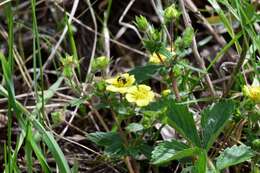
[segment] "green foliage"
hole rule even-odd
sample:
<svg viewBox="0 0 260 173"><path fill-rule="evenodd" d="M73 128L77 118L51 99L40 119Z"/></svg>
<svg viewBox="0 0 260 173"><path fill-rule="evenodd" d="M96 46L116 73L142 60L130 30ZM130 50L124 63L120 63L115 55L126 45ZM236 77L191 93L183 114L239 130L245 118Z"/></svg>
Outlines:
<svg viewBox="0 0 260 173"><path fill-rule="evenodd" d="M198 155L198 159L195 163L193 168L193 172L196 173L206 173L207 169L207 152L205 150L201 150L199 154Z"/></svg>
<svg viewBox="0 0 260 173"><path fill-rule="evenodd" d="M254 156L254 152L251 149L251 148L245 145L235 146L237 145L235 145L230 148L227 148L217 157L216 161L216 165L217 169L221 170L225 168L230 167L230 166L238 164L248 160Z"/></svg>
<svg viewBox="0 0 260 173"><path fill-rule="evenodd" d="M200 139L196 128L195 122L193 118L193 114L188 110L187 106L183 105L170 101L169 101L167 106L168 106L166 114L167 114L168 119L168 123L171 125L181 134L194 145L200 147L201 145Z"/></svg>
<svg viewBox="0 0 260 173"><path fill-rule="evenodd" d="M90 133L87 137L89 140L100 146L102 146L106 149L104 151L109 155L120 156L125 155L125 148L123 142L123 140L120 135L116 132L93 132L95 133Z"/></svg>
<svg viewBox="0 0 260 173"><path fill-rule="evenodd" d="M164 10L164 19L166 23L169 22L170 22L175 19L178 19L181 13L177 10L174 4L171 5Z"/></svg>
<svg viewBox="0 0 260 173"><path fill-rule="evenodd" d="M186 145L177 141L173 141L167 141L160 143L156 146L152 152L152 157L151 162L154 164L160 165L163 164L170 162L169 161L182 159L188 157L196 155L199 151L199 148L196 147L192 148L188 148L190 147Z"/></svg>
<svg viewBox="0 0 260 173"><path fill-rule="evenodd" d="M138 29L143 30L141 31L146 31L150 26L149 22L147 21L146 17L145 17L141 15L140 16L136 16L135 18L135 22L134 22Z"/></svg>
<svg viewBox="0 0 260 173"><path fill-rule="evenodd" d="M135 133L135 132L142 131L144 128L142 124L136 123L130 123L126 128L127 131Z"/></svg>
<svg viewBox="0 0 260 173"><path fill-rule="evenodd" d="M202 137L203 145L207 151L208 150L209 150L212 145L229 119L230 119L231 115L234 110L235 106L233 102L229 101L223 101L212 105L206 109L201 113L202 117L201 119L202 133Z"/></svg>
<svg viewBox="0 0 260 173"><path fill-rule="evenodd" d="M176 38L178 39L176 39L174 44L176 51L177 54L182 54L182 50L183 51L191 45L193 37L194 37L194 31L192 27L187 27L184 31L181 38L180 36L178 37Z"/></svg>
<svg viewBox="0 0 260 173"><path fill-rule="evenodd" d="M91 70L94 72L98 71L99 70L103 70L107 68L110 62L110 59L108 57L104 56L102 56L95 58L92 62L91 66Z"/></svg>
<svg viewBox="0 0 260 173"><path fill-rule="evenodd" d="M159 71L162 66L160 65L144 65L146 66L142 66L136 67L128 72L130 73L128 74L134 75L136 79L136 82L140 83L151 78L151 77Z"/></svg>

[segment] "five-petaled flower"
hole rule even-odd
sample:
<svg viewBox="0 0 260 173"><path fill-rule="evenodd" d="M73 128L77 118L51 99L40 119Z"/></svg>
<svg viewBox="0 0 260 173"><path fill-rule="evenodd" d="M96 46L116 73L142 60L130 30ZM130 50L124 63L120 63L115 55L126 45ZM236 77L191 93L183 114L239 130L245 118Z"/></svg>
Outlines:
<svg viewBox="0 0 260 173"><path fill-rule="evenodd" d="M127 101L131 103L136 103L136 105L140 107L145 106L146 106L151 102L155 99L154 98L155 94L154 93L149 86L141 84L142 85L133 86L128 89L126 96Z"/></svg>
<svg viewBox="0 0 260 173"><path fill-rule="evenodd" d="M166 56L160 53L156 53L154 52L151 56L150 54L149 61L150 63L155 64L163 64L167 58ZM171 52L172 56L174 56L177 54L169 47L167 48L166 49Z"/></svg>
<svg viewBox="0 0 260 173"><path fill-rule="evenodd" d="M260 86L246 86L246 84L243 88L243 92L245 96L249 97L250 99L256 103L260 103Z"/></svg>
<svg viewBox="0 0 260 173"><path fill-rule="evenodd" d="M118 92L122 94L126 93L130 86L132 86L135 81L135 79L134 75L129 75L128 73L124 73L124 74L119 75L113 78L107 79L106 82L111 85L108 85L106 88L106 90L113 92Z"/></svg>
<svg viewBox="0 0 260 173"><path fill-rule="evenodd" d="M157 55L157 53L153 53L149 58L149 62L153 64L161 64L166 60L166 56L163 55L158 53Z"/></svg>

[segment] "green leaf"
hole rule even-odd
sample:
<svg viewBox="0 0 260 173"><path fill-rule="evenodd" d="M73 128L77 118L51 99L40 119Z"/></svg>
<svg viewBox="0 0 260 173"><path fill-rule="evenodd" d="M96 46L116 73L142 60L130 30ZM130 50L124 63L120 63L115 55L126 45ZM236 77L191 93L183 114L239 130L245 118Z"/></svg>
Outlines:
<svg viewBox="0 0 260 173"><path fill-rule="evenodd" d="M142 131L144 128L142 124L136 123L133 123L129 124L126 128L127 131L131 132L135 132Z"/></svg>
<svg viewBox="0 0 260 173"><path fill-rule="evenodd" d="M135 76L136 82L139 83L151 78L151 76L155 74L162 66L160 65L145 65L147 66L142 66L136 67L132 70L129 71L130 74Z"/></svg>
<svg viewBox="0 0 260 173"><path fill-rule="evenodd" d="M195 170L192 172L197 173L206 173L207 169L207 152L205 150L201 150L199 154L198 159L195 163L193 169Z"/></svg>
<svg viewBox="0 0 260 173"><path fill-rule="evenodd" d="M42 134L42 139L47 146L55 160L59 168L60 172L68 173L72 172L71 171L63 153L53 136L50 132L45 130L44 127L36 120L34 119L32 120L33 124L38 131ZM34 151L36 151L35 149ZM32 143L31 144L32 146Z"/></svg>
<svg viewBox="0 0 260 173"><path fill-rule="evenodd" d="M238 164L248 160L252 157L254 156L254 152L251 149L251 148L245 145L235 146L237 145L235 145L230 148L226 148L217 158L216 165L217 169L221 170L230 166Z"/></svg>
<svg viewBox="0 0 260 173"><path fill-rule="evenodd" d="M63 77L59 77L61 78L57 78L59 79L51 86L50 87L47 91L44 92L44 103L46 104L54 95L59 87L63 80ZM36 105L36 110L33 111L40 110L42 107L42 98L40 98L40 100Z"/></svg>
<svg viewBox="0 0 260 173"><path fill-rule="evenodd" d="M202 118L201 119L202 133L202 137L203 145L206 150L209 150L210 148L213 144L216 138L217 138L221 131L223 129L235 108L234 103L230 101L223 101L206 108L201 114Z"/></svg>
<svg viewBox="0 0 260 173"><path fill-rule="evenodd" d="M87 137L89 140L100 146L106 147L105 148L105 152L109 155L117 156L119 157L125 155L126 153L125 147L124 147L122 138L121 137L118 133L114 132L93 132L95 133L90 133Z"/></svg>
<svg viewBox="0 0 260 173"><path fill-rule="evenodd" d="M177 141L173 141L167 141L163 142L156 146L152 152L152 157L151 161L153 165L154 164L158 165L167 163L173 160L178 160L183 158L192 156L198 153L200 149L196 147L192 148L188 148L190 147L186 145Z"/></svg>
<svg viewBox="0 0 260 173"><path fill-rule="evenodd" d="M187 106L178 104L170 101L168 103L168 108L166 112L166 113L168 117L168 123L172 126L188 140L194 144L195 145L199 147L201 146L200 138L199 138L196 127L195 122L193 118L193 114L188 110Z"/></svg>

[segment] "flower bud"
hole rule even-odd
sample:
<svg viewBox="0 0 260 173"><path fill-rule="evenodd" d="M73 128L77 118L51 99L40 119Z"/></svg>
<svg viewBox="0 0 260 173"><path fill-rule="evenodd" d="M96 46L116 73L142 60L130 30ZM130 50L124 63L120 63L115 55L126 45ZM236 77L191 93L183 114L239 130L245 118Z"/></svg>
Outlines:
<svg viewBox="0 0 260 173"><path fill-rule="evenodd" d="M164 18L166 22L169 22L173 20L174 19L178 18L180 16L180 12L175 8L175 5L172 5L168 7L164 10Z"/></svg>
<svg viewBox="0 0 260 173"><path fill-rule="evenodd" d="M141 15L140 16L136 16L135 19L135 24L137 27L139 29L143 31L144 31L148 30L146 29L149 28L149 23L145 17Z"/></svg>
<svg viewBox="0 0 260 173"><path fill-rule="evenodd" d="M59 111L52 112L51 115L52 121L54 125L57 125L61 123L65 120L64 114L62 110L57 110Z"/></svg>
<svg viewBox="0 0 260 173"><path fill-rule="evenodd" d="M95 84L97 91L105 91L106 89L106 82L104 81L99 81Z"/></svg>
<svg viewBox="0 0 260 173"><path fill-rule="evenodd" d="M260 150L260 139L256 139L254 140L253 140L252 144L252 148L258 151Z"/></svg>
<svg viewBox="0 0 260 173"><path fill-rule="evenodd" d="M166 89L162 91L162 96L166 97L167 96L171 93L171 90L170 89Z"/></svg>
<svg viewBox="0 0 260 173"><path fill-rule="evenodd" d="M92 63L91 65L92 71L104 70L109 65L110 61L111 60L107 57L105 56L101 56L96 58L95 58Z"/></svg>
<svg viewBox="0 0 260 173"><path fill-rule="evenodd" d="M78 65L78 61L72 56L67 56L61 60L63 67L63 74L65 77L70 78L73 76L73 71L74 67Z"/></svg>
<svg viewBox="0 0 260 173"><path fill-rule="evenodd" d="M245 85L242 90L244 95L245 96L246 96L250 99L256 103L260 103L260 86L247 86Z"/></svg>

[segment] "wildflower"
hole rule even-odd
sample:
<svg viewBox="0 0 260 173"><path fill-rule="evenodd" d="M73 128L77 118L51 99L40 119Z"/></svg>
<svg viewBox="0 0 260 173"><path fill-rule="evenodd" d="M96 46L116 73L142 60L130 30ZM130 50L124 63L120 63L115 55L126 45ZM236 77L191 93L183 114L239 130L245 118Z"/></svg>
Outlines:
<svg viewBox="0 0 260 173"><path fill-rule="evenodd" d="M166 57L163 55L158 53L158 55L155 53L154 53L150 56L149 61L151 63L156 64L160 64L165 61Z"/></svg>
<svg viewBox="0 0 260 173"><path fill-rule="evenodd" d="M155 52L150 56L149 61L150 63L155 64L161 64L168 58L166 56L160 53L155 53ZM168 46L167 50L172 52L171 53L174 57L175 53L175 52L170 50L172 49L169 47Z"/></svg>
<svg viewBox="0 0 260 173"><path fill-rule="evenodd" d="M244 95L248 97L253 101L257 103L260 103L260 86L246 86L246 84L243 88L243 91Z"/></svg>
<svg viewBox="0 0 260 173"><path fill-rule="evenodd" d="M128 89L126 96L127 101L131 103L136 103L137 105L138 106L143 107L141 106L146 106L151 102L154 100L154 93L149 86L145 85L139 85L137 86L133 86Z"/></svg>
<svg viewBox="0 0 260 173"><path fill-rule="evenodd" d="M117 92L122 93L120 94L126 93L130 86L132 86L135 81L135 79L134 75L130 75L127 73L124 74L122 74L116 77L109 79L108 79L105 81L109 84L111 84L106 87L106 90L113 92Z"/></svg>
<svg viewBox="0 0 260 173"><path fill-rule="evenodd" d="M168 96L171 92L171 90L170 89L166 89L162 91L162 96Z"/></svg>

